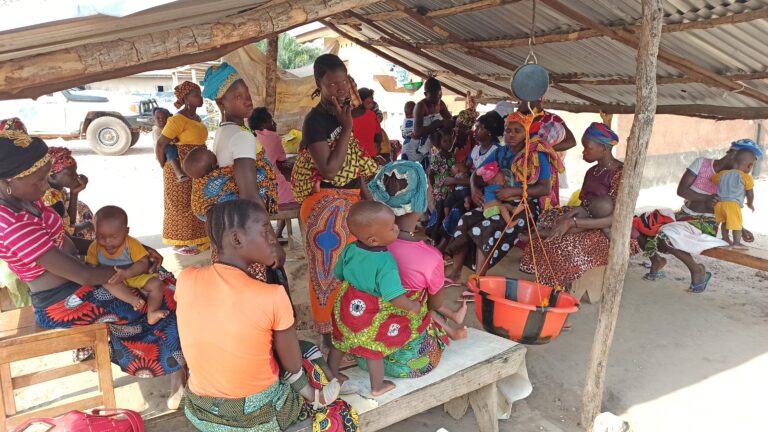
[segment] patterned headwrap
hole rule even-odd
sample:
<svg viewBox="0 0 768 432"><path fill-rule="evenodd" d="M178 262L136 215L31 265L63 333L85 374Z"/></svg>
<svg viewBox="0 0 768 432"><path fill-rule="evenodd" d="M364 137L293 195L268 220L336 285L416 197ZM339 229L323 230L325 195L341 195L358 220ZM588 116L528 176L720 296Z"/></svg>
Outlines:
<svg viewBox="0 0 768 432"><path fill-rule="evenodd" d="M752 151L756 158L759 159L762 157L762 151L758 145L754 141L750 139L741 139L731 143L730 150L748 150Z"/></svg>
<svg viewBox="0 0 768 432"><path fill-rule="evenodd" d="M48 153L52 161L52 165L51 174L56 174L62 171L68 167L77 165L75 160L72 156L71 150L63 147L49 147Z"/></svg>
<svg viewBox="0 0 768 432"><path fill-rule="evenodd" d="M0 179L22 178L36 171L46 164L50 159L47 146L41 139L29 136L23 123L17 118L0 120Z"/></svg>
<svg viewBox="0 0 768 432"><path fill-rule="evenodd" d="M174 88L174 94L176 98L174 105L177 108L181 108L185 104L183 99L191 92L196 89L200 91L200 86L192 82L188 81L183 82Z"/></svg>
<svg viewBox="0 0 768 432"><path fill-rule="evenodd" d="M476 174L482 178L484 182L488 182L492 180L499 172L499 167L498 163L494 161L484 165L477 169Z"/></svg>
<svg viewBox="0 0 768 432"><path fill-rule="evenodd" d="M221 99L226 92L231 86L235 82L241 78L236 69L225 62L220 65L215 65L208 68L205 75L202 83L204 88L202 95L206 98L216 100Z"/></svg>
<svg viewBox="0 0 768 432"><path fill-rule="evenodd" d="M428 182L426 174L423 168L419 163L411 161L395 161L387 164L380 170L368 184L369 190L374 200L383 203L392 209L396 216L400 216L412 213L422 214L428 209ZM406 180L407 185L392 196L387 192L386 183L393 180Z"/></svg>
<svg viewBox="0 0 768 432"><path fill-rule="evenodd" d="M478 116L477 112L473 110L467 109L460 111L457 117L456 123L470 130L474 125Z"/></svg>
<svg viewBox="0 0 768 432"><path fill-rule="evenodd" d="M593 122L586 130L584 133L583 138L604 146L609 149L611 149L618 144L619 139L617 134L604 124L599 122Z"/></svg>

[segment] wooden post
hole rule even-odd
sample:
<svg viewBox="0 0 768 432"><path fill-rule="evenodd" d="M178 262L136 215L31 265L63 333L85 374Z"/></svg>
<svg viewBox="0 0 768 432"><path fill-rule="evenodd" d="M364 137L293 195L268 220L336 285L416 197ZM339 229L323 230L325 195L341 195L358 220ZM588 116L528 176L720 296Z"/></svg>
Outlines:
<svg viewBox="0 0 768 432"><path fill-rule="evenodd" d="M608 357L618 315L623 285L628 264L631 223L639 190L649 142L652 130L657 102L656 74L663 13L661 0L642 0L642 8L643 14L639 45L636 57L637 68L636 73L636 110L627 145L627 154L612 223L612 237L609 250L609 259L603 283L603 295L600 307L597 326L587 370L585 387L583 392L581 420L584 430L591 431L594 420L601 411L602 397Z"/></svg>
<svg viewBox="0 0 768 432"><path fill-rule="evenodd" d="M266 84L265 105L270 113L275 115L277 78L278 35L275 35L267 39L267 53L266 74L265 78Z"/></svg>

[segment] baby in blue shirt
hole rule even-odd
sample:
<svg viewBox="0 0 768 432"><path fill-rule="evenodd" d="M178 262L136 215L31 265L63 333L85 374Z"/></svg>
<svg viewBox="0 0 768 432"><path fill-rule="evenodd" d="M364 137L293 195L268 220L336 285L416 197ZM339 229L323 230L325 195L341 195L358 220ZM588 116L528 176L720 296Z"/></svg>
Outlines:
<svg viewBox="0 0 768 432"><path fill-rule="evenodd" d="M483 193L484 197L483 210L483 216L487 219L500 215L504 219L507 224L509 224L515 208L510 204L502 202L497 198L496 193L507 183L504 174L500 169L497 162L492 162L482 166L476 171L476 175L480 177L483 181Z"/></svg>

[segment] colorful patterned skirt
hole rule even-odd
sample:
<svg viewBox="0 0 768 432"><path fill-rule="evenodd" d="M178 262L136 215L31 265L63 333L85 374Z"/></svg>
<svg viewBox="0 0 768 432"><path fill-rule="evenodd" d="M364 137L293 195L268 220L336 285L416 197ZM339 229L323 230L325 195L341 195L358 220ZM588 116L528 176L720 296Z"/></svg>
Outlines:
<svg viewBox="0 0 768 432"><path fill-rule="evenodd" d="M285 381L280 379L270 387L256 394L242 398L215 398L196 395L187 387L185 392L184 411L186 418L199 430L205 432L270 432L284 430L293 424L312 417L312 430L326 432L358 432L358 416L355 410L343 400L339 399L324 408L314 410L311 404L305 401L295 389ZM300 379L298 382L318 389L329 382L320 366L324 361L321 355L316 359L310 360L309 352L320 353L314 345L299 341L304 356L303 367L307 380Z"/></svg>
<svg viewBox="0 0 768 432"><path fill-rule="evenodd" d="M537 273L542 284L550 286L559 285L563 287L578 279L589 270L601 266L607 266L610 241L599 229L565 234L556 238L551 238L546 241L531 241L528 248L524 250L520 265L521 271L532 274ZM551 229L558 218L569 211L570 207L561 207L549 210L541 214L538 221L539 229ZM630 243L630 256L639 253L640 249L636 240L632 239ZM535 267L533 259L534 254L536 258Z"/></svg>
<svg viewBox="0 0 768 432"><path fill-rule="evenodd" d="M191 204L192 182L188 181L179 182L171 164L166 164L163 169L164 197L163 243L175 246L195 246L208 244L208 240L205 225L201 220L196 217L192 210ZM178 145L179 159L181 161L198 145Z"/></svg>
<svg viewBox="0 0 768 432"><path fill-rule="evenodd" d="M687 222L699 230L704 234L716 237L718 232L719 225L716 221L714 215L692 215L681 209L675 213L675 220L678 222ZM660 242L666 242L666 235L660 230L659 232L655 237L651 237L647 239L643 249L644 255L649 257L659 252L658 246Z"/></svg>
<svg viewBox="0 0 768 432"><path fill-rule="evenodd" d="M413 378L422 376L433 370L440 361L443 350L448 343L448 339L444 331L432 322L431 314L428 309L426 291L414 292L410 295L411 300L420 302L422 306L417 315L396 307L380 298L359 290L344 281L341 287L334 309L332 338L334 346L342 352L353 354L361 368L366 369L368 359L384 359L385 374L392 377Z"/></svg>
<svg viewBox="0 0 768 432"><path fill-rule="evenodd" d="M304 199L300 211L300 220L305 230L305 245L308 267L309 294L313 319L317 331L322 334L329 334L332 330L331 318L335 302L341 283L333 276L333 269L344 247L354 240L346 224L346 219L352 205L360 200L360 189L321 189Z"/></svg>
<svg viewBox="0 0 768 432"><path fill-rule="evenodd" d="M155 377L173 373L181 369L185 364L180 345L175 312L176 305L172 289L176 281L170 273L161 270L160 278L166 285L161 308L171 311L169 315L153 325L148 324L146 314L146 305L141 311L134 311L131 305L114 297L105 288L69 283L50 291L33 293L32 299L37 325L43 328L66 328L97 323L109 323L110 360L127 373L142 378Z"/></svg>

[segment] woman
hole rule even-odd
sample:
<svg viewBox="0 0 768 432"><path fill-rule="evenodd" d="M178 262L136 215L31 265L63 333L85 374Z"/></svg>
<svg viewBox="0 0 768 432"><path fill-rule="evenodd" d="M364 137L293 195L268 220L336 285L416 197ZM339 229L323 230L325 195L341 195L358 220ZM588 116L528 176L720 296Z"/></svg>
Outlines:
<svg viewBox="0 0 768 432"><path fill-rule="evenodd" d="M173 141L177 147L179 161L183 161L187 154L196 147L205 145L208 134L207 129L195 111L203 105L200 86L191 82L186 81L174 88L178 106L183 104L183 108L168 120L156 145L155 150L157 159L163 168L164 198L163 243L173 245L174 252L184 255L195 255L208 248L208 240L206 236L204 224L192 212L190 199L192 186L190 181L179 181L171 164L166 164L166 148Z"/></svg>
<svg viewBox="0 0 768 432"><path fill-rule="evenodd" d="M62 218L65 231L68 235L80 237L93 241L95 233L92 225L93 214L85 203L78 200L79 193L85 189L88 183L88 177L77 174L77 164L69 149L61 147L50 147L49 152L52 162L52 166L48 181L50 186L43 197L43 201L47 206L52 207Z"/></svg>
<svg viewBox="0 0 768 432"><path fill-rule="evenodd" d="M471 171L473 172L482 166L495 160L496 155L496 151L499 147L499 137L505 133L505 128L504 121L499 114L494 111L491 111L480 116L475 123L475 128L474 137L477 144L471 151L469 157Z"/></svg>
<svg viewBox="0 0 768 432"><path fill-rule="evenodd" d="M184 411L188 420L200 431L250 431L255 432L284 430L306 416L313 416L314 430L357 431L357 414L344 402L336 399L340 390L339 382L325 374L326 367L319 351L311 344L298 342L291 303L282 287L265 283L254 278L248 269L254 261L264 266L276 260L280 249L264 207L250 200L234 200L218 204L209 209L206 215L209 235L218 256L211 266L185 269L180 275L175 297L178 302L179 329L190 368Z"/></svg>
<svg viewBox="0 0 768 432"><path fill-rule="evenodd" d="M763 153L760 149L751 139L742 139L733 142L730 148L722 158L716 160L703 157L698 158L687 168L680 181L676 193L685 200L683 206L675 215L676 221L689 223L706 235L716 236L718 227L714 217L714 206L718 199L717 194L717 185L712 182L712 177L718 172L729 168L733 157L738 150L745 149L752 151L758 159ZM700 292L705 290L711 275L702 264L697 263L690 253L672 247L667 240L666 235L662 232L653 237L640 234L638 240L646 255L650 257L651 265L650 270L643 278L649 281L661 280L665 275L662 269L667 265L667 260L658 253L663 253L672 255L680 260L688 269L691 275L690 291L695 292ZM747 242L755 241L752 233L745 229L742 232L742 239Z"/></svg>
<svg viewBox="0 0 768 432"><path fill-rule="evenodd" d="M222 120L216 133L212 149L221 168L231 171L237 187L237 196L242 199L247 199L264 206L268 213L276 214L278 210L278 198L275 180L275 173L265 154L264 147L260 145L252 131L245 124L245 119L249 117L254 109L248 87L235 69L226 62L207 69L203 83L205 87L204 97L214 100L222 113ZM279 277L277 273L284 263L285 251L278 246L278 259L270 268L257 263L250 268L258 279L270 283L277 283ZM231 200L230 196L221 196L220 200Z"/></svg>
<svg viewBox="0 0 768 432"><path fill-rule="evenodd" d="M550 209L539 216L539 229L552 229L551 237L542 243L534 239L524 251L520 267L522 271L537 274L537 278L541 283L551 286L567 287L590 269L607 264L610 240L600 230L611 227L612 215L601 218L577 218L568 207ZM582 139L584 161L596 164L588 170L585 176L580 195L582 206L587 207L594 198L608 196L615 202L622 176L623 164L613 156L612 150L618 143L618 136L608 127L601 123L592 123L585 132ZM632 240L630 252L635 254L639 249L636 242ZM574 228L578 232L568 232Z"/></svg>
<svg viewBox="0 0 768 432"><path fill-rule="evenodd" d="M519 221L512 226L507 226L506 222L498 215L487 219L483 216L482 206L483 202L482 189L478 188L474 176L470 183L473 201L479 207L464 214L459 221L456 229L446 249L446 253L453 258L452 271L447 277L447 281L452 283L460 278L462 267L466 265L483 275L506 255L517 242L520 234L527 233L528 223L523 213L519 214ZM553 172L558 172L559 160L552 149L533 140L526 160L525 155L525 117L519 113L514 113L507 118L504 130L504 139L507 145L500 147L487 162L498 160L499 166L510 169L511 185L497 191L497 199L517 205L523 196L522 182L527 182L528 203L534 220L538 217L539 209L539 198L551 194ZM528 164L528 179L523 176L523 167ZM488 255L497 243L490 258Z"/></svg>
<svg viewBox="0 0 768 432"><path fill-rule="evenodd" d="M0 130L0 257L21 280L29 285L37 325L44 328L66 328L100 322L109 322L111 360L125 372L140 377L151 377L180 372L185 363L180 347L176 324L175 307L171 291L166 288L163 308L172 311L167 317L154 325L147 324L146 314L134 310L130 305L115 298L100 285L106 283L116 272L110 267L88 267L77 256L85 254L91 242L66 236L60 216L53 209L44 205L41 199L49 186L48 181L51 163L46 144L38 138L30 138L23 130ZM180 399L181 373L174 376L169 406L176 408ZM151 249L152 260L157 268L162 258Z"/></svg>
<svg viewBox="0 0 768 432"><path fill-rule="evenodd" d="M403 149L403 159L419 162L427 171L429 163L429 158L431 150L428 138L433 131L442 127L448 128L452 128L452 117L445 104L442 100L442 87L440 81L432 76L425 81L424 86L425 97L416 104L414 111L414 126L412 136L417 140L411 140Z"/></svg>
<svg viewBox="0 0 768 432"><path fill-rule="evenodd" d="M377 304L366 305L365 310L378 312L364 314L359 317L341 312L336 318L346 320L347 327L356 328L377 324L386 329L388 322L399 325L399 333L403 338L404 346L384 359L385 375L397 378L418 378L430 372L439 364L442 353L449 341L444 330L434 322L428 309L438 309L443 303L442 291L444 274L442 254L435 248L415 239L416 224L427 208L428 181L422 167L417 162L399 161L386 164L368 185L374 199L390 207L396 215L396 223L400 229L398 239L387 248L397 262L401 280L411 299L423 304L419 314L409 314L410 322L404 320L402 314L391 314L380 307L383 302L376 298ZM372 298L355 295L356 288L349 286L339 295L340 312L354 307L353 303L361 298ZM466 310L466 305L450 318L462 322ZM366 365L365 359L357 357L357 363L363 369Z"/></svg>
<svg viewBox="0 0 768 432"><path fill-rule="evenodd" d="M353 135L357 140L364 156L372 158L376 158L381 152L383 134L381 126L376 114L373 109L375 103L373 98L374 94L373 90L366 88L359 88L358 93L362 104L352 110L353 122Z"/></svg>
<svg viewBox="0 0 768 432"><path fill-rule="evenodd" d="M313 318L316 330L323 335L323 351L330 347L331 315L340 284L333 276L333 269L344 247L353 240L346 224L346 218L352 204L360 200L362 194L367 194L363 178L372 176L377 171L377 164L373 159L363 156L357 142L352 135L353 123L350 106L343 103L350 95L350 87L345 64L336 55L326 54L319 57L314 64L314 75L317 87L313 96L320 96L320 102L309 112L304 121L300 154L293 169L291 181L295 197L301 205L300 220L305 228L305 245L308 264L309 287Z"/></svg>

